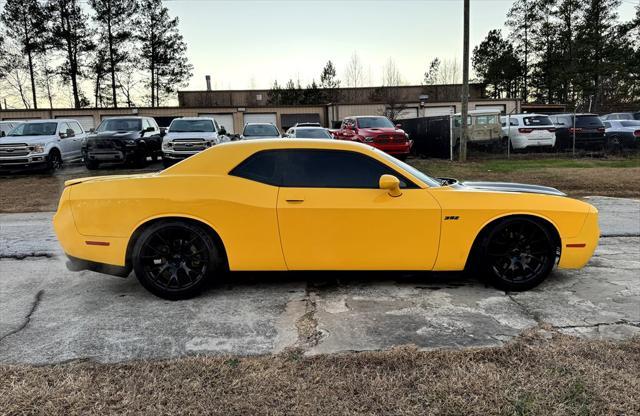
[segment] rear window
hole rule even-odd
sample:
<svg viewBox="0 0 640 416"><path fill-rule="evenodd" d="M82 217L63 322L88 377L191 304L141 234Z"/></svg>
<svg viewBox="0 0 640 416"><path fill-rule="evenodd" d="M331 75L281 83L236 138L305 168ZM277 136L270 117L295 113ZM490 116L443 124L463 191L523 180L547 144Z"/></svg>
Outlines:
<svg viewBox="0 0 640 416"><path fill-rule="evenodd" d="M526 126L549 126L553 124L548 116L532 116L530 117L524 117L523 120L523 124Z"/></svg>
<svg viewBox="0 0 640 416"><path fill-rule="evenodd" d="M310 138L327 139L331 139L331 137L326 130L320 128L316 129L298 129L296 132L296 138Z"/></svg>
<svg viewBox="0 0 640 416"><path fill-rule="evenodd" d="M603 127L603 124L601 119L597 116L587 115L583 115L585 116L577 116L576 119L576 126L585 127Z"/></svg>

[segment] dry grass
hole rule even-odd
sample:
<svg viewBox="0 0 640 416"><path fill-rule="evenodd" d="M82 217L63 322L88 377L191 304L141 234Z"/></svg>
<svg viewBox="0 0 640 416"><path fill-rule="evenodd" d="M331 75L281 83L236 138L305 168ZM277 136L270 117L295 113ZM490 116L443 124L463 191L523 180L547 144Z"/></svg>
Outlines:
<svg viewBox="0 0 640 416"><path fill-rule="evenodd" d="M555 334L551 340L542 336L543 331L525 335L504 347L469 350L441 350L422 352L408 346L388 351L305 357L297 350L274 356L248 357L199 357L157 362L137 362L109 365L84 362L42 367L0 365L0 412L7 414L145 414L298 415L419 415L640 415L640 339L623 342L585 341Z"/></svg>

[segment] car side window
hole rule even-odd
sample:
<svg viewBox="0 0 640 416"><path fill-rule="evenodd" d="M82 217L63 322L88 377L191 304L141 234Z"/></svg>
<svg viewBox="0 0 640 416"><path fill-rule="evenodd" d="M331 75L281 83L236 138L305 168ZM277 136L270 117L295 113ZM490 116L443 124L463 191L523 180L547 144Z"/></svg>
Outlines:
<svg viewBox="0 0 640 416"><path fill-rule="evenodd" d="M67 130L70 129L69 125L65 122L61 122L63 123L59 123L59 128L58 132L61 133L65 133L66 135Z"/></svg>
<svg viewBox="0 0 640 416"><path fill-rule="evenodd" d="M83 134L83 130L82 129L78 122L70 122L69 125L74 132L74 134L78 135Z"/></svg>
<svg viewBox="0 0 640 416"><path fill-rule="evenodd" d="M142 129L144 130L150 127L152 127L148 119L146 118L145 117L142 121Z"/></svg>
<svg viewBox="0 0 640 416"><path fill-rule="evenodd" d="M378 189L380 176L388 174L398 177L401 188L417 188L416 185L394 170L374 159L361 153L338 150L306 149L289 149L281 151L286 155L281 164L282 186L287 187L316 188L345 188Z"/></svg>
<svg viewBox="0 0 640 416"><path fill-rule="evenodd" d="M278 168L282 157L282 151L271 150L273 151L260 151L250 156L229 172L229 175L235 176L263 183L275 186L281 186L281 179Z"/></svg>

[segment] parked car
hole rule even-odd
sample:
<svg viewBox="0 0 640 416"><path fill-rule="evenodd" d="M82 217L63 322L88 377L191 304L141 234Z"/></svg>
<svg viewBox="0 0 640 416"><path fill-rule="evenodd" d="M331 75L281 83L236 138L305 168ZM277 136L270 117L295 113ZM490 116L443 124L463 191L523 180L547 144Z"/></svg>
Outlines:
<svg viewBox="0 0 640 416"><path fill-rule="evenodd" d="M163 160L164 167L168 167L179 161L220 143L229 141L224 126L219 126L216 120L212 118L195 117L189 118L177 118L172 121L162 142Z"/></svg>
<svg viewBox="0 0 640 416"><path fill-rule="evenodd" d="M391 270L460 271L467 269L486 278L503 291L527 290L541 283L554 268L580 269L589 261L599 241L598 211L586 202L569 198L557 189L541 186L503 183L465 182L433 178L371 146L339 140L291 140L243 140L216 147L155 174L73 179L66 182L53 222L58 239L69 259L67 266L71 271L92 270L126 277L133 271L142 285L154 294L171 300L194 296L225 271Z"/></svg>
<svg viewBox="0 0 640 416"><path fill-rule="evenodd" d="M467 121L468 127L468 144L474 146L478 146L500 148L503 140L502 129L500 121L500 112L491 110L473 110L469 112ZM461 113L454 114L453 123L453 139L454 151L458 150L462 134Z"/></svg>
<svg viewBox="0 0 640 416"><path fill-rule="evenodd" d="M61 167L63 163L79 160L82 156L81 152L82 142L87 135L78 121L70 119L50 119L46 120L38 120L26 121L16 126L4 137L0 138L0 170L40 169L53 170Z"/></svg>
<svg viewBox="0 0 640 416"><path fill-rule="evenodd" d="M640 120L608 120L603 123L605 128L605 132L607 147L612 150L620 150L624 148L637 148L640 141Z"/></svg>
<svg viewBox="0 0 640 416"><path fill-rule="evenodd" d="M243 131L240 137L241 140L266 139L269 138L280 138L281 134L277 127L271 123L247 123L244 127Z"/></svg>
<svg viewBox="0 0 640 416"><path fill-rule="evenodd" d="M515 115L504 116L500 118L504 139L509 142L513 150L518 150L533 147L544 147L553 148L556 142L555 127L551 120L548 116L539 114L517 114Z"/></svg>
<svg viewBox="0 0 640 416"><path fill-rule="evenodd" d="M616 120L640 120L640 111L636 112L629 112L613 113L602 116L601 118L603 121Z"/></svg>
<svg viewBox="0 0 640 416"><path fill-rule="evenodd" d="M16 121L12 120L10 121L0 121L0 137L3 137L7 135L11 130L19 125L23 121Z"/></svg>
<svg viewBox="0 0 640 416"><path fill-rule="evenodd" d="M337 139L358 142L367 144L379 149L400 159L406 158L410 153L413 142L409 138L409 137L400 127L400 125L394 125L387 117L381 116L356 116L343 119L340 129L333 134Z"/></svg>
<svg viewBox="0 0 640 416"><path fill-rule="evenodd" d="M601 147L605 145L605 128L603 122L596 114L584 113L579 113L575 115L575 121L573 112L566 114L555 114L549 116L551 120L556 126L556 147L559 149L567 149L573 147L573 138L575 132L575 137L576 147Z"/></svg>
<svg viewBox="0 0 640 416"><path fill-rule="evenodd" d="M325 128L319 127L292 127L285 133L284 137L289 138L299 138L322 139L333 139L333 136Z"/></svg>
<svg viewBox="0 0 640 416"><path fill-rule="evenodd" d="M110 118L103 120L93 133L87 137L82 148L82 153L86 167L91 170L97 169L101 163L113 163L124 164L129 163L141 168L146 165L148 157L158 159L162 158L161 144L162 140L160 128L152 117L127 117Z"/></svg>

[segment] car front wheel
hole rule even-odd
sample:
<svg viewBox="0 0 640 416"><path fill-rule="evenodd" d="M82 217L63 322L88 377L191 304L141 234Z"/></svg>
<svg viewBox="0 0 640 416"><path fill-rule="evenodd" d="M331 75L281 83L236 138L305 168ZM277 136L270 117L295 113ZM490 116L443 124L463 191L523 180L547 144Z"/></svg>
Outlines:
<svg viewBox="0 0 640 416"><path fill-rule="evenodd" d="M482 244L482 256L485 272L491 283L499 289L509 291L521 291L530 289L541 283L550 274L556 260L556 246L553 238L548 228L534 219L524 218L510 218L499 223L488 232Z"/></svg>
<svg viewBox="0 0 640 416"><path fill-rule="evenodd" d="M201 292L213 274L222 270L223 258L221 251L209 233L199 226L188 222L176 221L168 221L153 224L144 230L135 243L132 254L133 266L137 278L144 287L154 294L165 299L173 300L186 299L194 296Z"/></svg>

